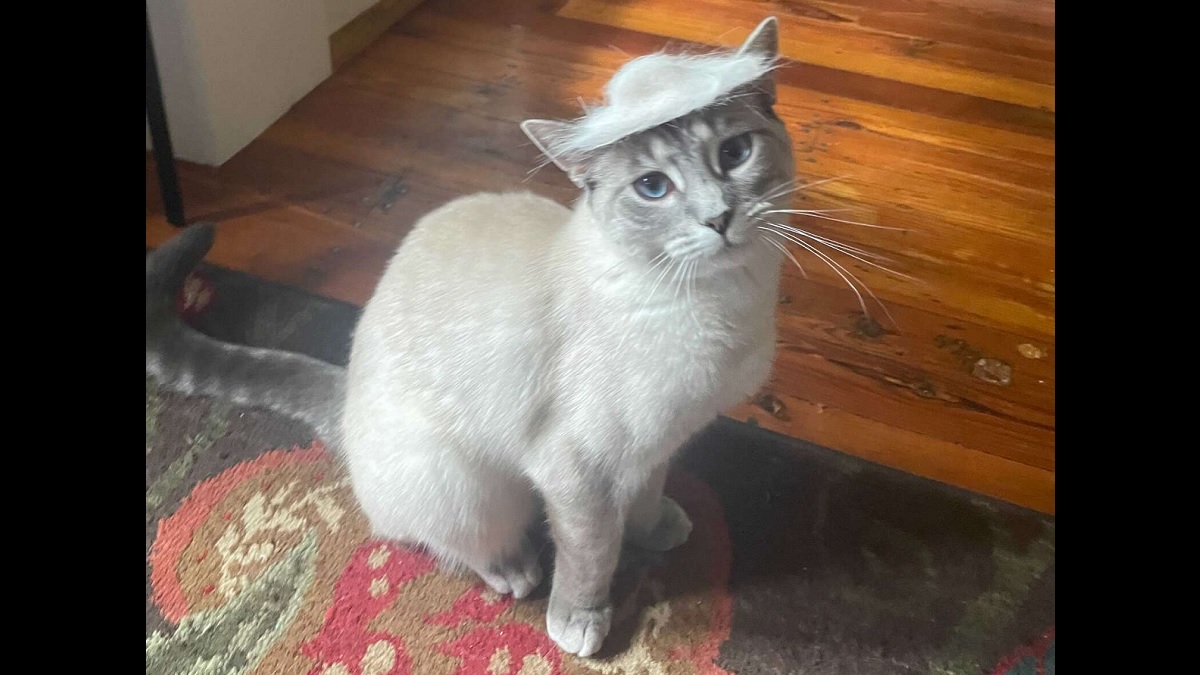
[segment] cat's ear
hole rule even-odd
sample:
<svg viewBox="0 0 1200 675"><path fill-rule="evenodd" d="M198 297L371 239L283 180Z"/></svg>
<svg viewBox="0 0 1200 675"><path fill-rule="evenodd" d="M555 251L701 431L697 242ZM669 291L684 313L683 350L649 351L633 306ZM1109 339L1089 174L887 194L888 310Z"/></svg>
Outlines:
<svg viewBox="0 0 1200 675"><path fill-rule="evenodd" d="M571 132L572 127L570 123L552 120L530 119L521 123L521 129L540 151L568 176L573 183L579 187L584 187L587 167L586 163L582 158L570 157L562 153L554 154L549 149L555 145L555 140L562 138Z"/></svg>
<svg viewBox="0 0 1200 675"><path fill-rule="evenodd" d="M737 54L757 54L765 57L773 63L778 57L778 20L772 16L763 20L746 39L738 50ZM776 99L776 94L773 70L760 77L752 86L766 95L768 106L773 105Z"/></svg>

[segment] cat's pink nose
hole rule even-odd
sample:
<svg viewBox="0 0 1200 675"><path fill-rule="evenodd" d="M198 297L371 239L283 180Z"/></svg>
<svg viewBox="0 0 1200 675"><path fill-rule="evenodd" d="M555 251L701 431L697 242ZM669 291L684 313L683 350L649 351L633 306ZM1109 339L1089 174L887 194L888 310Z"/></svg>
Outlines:
<svg viewBox="0 0 1200 675"><path fill-rule="evenodd" d="M705 225L715 231L720 235L724 235L730 225L733 215L733 210L729 209L720 215L707 221Z"/></svg>

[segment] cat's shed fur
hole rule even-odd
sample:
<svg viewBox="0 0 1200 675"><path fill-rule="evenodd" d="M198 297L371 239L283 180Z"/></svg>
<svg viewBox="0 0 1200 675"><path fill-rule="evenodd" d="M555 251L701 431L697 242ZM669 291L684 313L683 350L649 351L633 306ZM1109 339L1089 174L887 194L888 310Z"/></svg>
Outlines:
<svg viewBox="0 0 1200 675"><path fill-rule="evenodd" d="M621 139L682 117L694 111L722 101L739 88L763 77L772 67L772 60L762 53L739 53L687 54L659 53L640 57L623 66L606 85L604 103L587 107L585 115L571 124L567 133L553 136L543 150L553 156L586 153L611 144Z"/></svg>
<svg viewBox="0 0 1200 675"><path fill-rule="evenodd" d="M295 358L226 344L207 347L177 320L151 316L150 296L161 299L163 274L147 268L147 369L184 390L219 393L220 373L205 367L204 350L240 377L224 387L241 401L295 412L324 385L331 393L321 412L342 403L340 420L317 426L333 438L348 466L355 495L377 535L426 547L447 563L472 569L497 591L524 597L543 577L526 534L544 505L557 551L546 627L563 650L587 656L598 650L610 626L609 585L623 541L664 551L685 541L692 527L685 513L661 492L669 458L689 437L765 383L772 366L781 253L759 238L753 217L793 175L790 140L774 113L770 68L776 56L775 22L768 19L737 52L677 57L658 55L626 65L609 86L607 104L574 122L535 121L523 127L585 190L572 210L532 194L479 194L457 199L421 218L395 254L361 316L345 377ZM652 173L670 181L671 190L651 200L632 184ZM176 248L207 246L204 235L185 234ZM173 321L170 330L149 328L155 321ZM670 103L648 103L656 94Z"/></svg>
<svg viewBox="0 0 1200 675"><path fill-rule="evenodd" d="M675 54L664 51L635 58L621 67L605 85L603 102L584 105L584 115L568 123L534 120L526 120L521 127L543 154L574 178L570 165L575 159L631 136L683 117L693 112L728 100L733 95L747 95L746 87L755 86L774 101L774 83L768 76L777 61L776 24L774 17L763 20L737 51L715 51L707 53Z"/></svg>

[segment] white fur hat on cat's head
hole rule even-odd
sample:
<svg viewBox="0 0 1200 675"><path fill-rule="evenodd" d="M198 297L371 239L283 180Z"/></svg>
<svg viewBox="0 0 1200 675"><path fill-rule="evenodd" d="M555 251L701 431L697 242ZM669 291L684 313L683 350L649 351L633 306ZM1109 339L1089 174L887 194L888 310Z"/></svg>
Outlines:
<svg viewBox="0 0 1200 675"><path fill-rule="evenodd" d="M773 16L760 23L738 50L726 50L703 54L677 54L657 53L636 58L620 68L605 86L603 104L585 108L584 116L574 121L527 120L520 126L540 151L576 180L574 159L629 136L650 129L698 110L727 100L739 88L763 79L774 67L777 56L777 21ZM764 92L773 99L774 88L764 83Z"/></svg>

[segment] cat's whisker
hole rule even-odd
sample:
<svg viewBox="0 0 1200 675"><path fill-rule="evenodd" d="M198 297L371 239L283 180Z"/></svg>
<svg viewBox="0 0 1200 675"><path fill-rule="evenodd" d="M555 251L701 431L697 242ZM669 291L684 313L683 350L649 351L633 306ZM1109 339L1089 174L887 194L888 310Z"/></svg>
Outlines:
<svg viewBox="0 0 1200 675"><path fill-rule="evenodd" d="M643 274L649 274L666 260L667 254L665 250L653 258L647 263L649 267L641 273ZM596 280L592 284L593 288L611 272L618 267L631 261L633 257L619 259L616 263L597 276Z"/></svg>
<svg viewBox="0 0 1200 675"><path fill-rule="evenodd" d="M677 260L669 257L664 259L670 261L670 264L664 267L658 276L647 294L645 299L639 304L638 313L649 303L662 280L664 279L666 274L677 265Z"/></svg>
<svg viewBox="0 0 1200 675"><path fill-rule="evenodd" d="M682 261L676 274L672 278L671 282L673 287L672 298L673 302L678 295L680 287L680 282L682 279L682 273L688 264L688 261Z"/></svg>
<svg viewBox="0 0 1200 675"><path fill-rule="evenodd" d="M695 308L692 289L694 285L696 274L700 260L700 258L692 260L687 277L686 299L688 306L690 316L697 327L700 328L701 324L695 312Z"/></svg>
<svg viewBox="0 0 1200 675"><path fill-rule="evenodd" d="M898 325L888 309L870 288L859 277L826 254L807 242L779 230L775 230L775 233L804 248L819 258L833 269L848 285L858 298L861 307L865 315L869 318L870 314L863 297L851 279L859 284L881 308L893 325Z"/></svg>
<svg viewBox="0 0 1200 675"><path fill-rule="evenodd" d="M772 223L777 226L782 227L793 234L810 239L861 262L903 279L917 283L926 284L923 280L897 271L865 258L856 253L861 253L865 255L894 262L894 260L866 252L812 234L801 230Z"/></svg>
<svg viewBox="0 0 1200 675"><path fill-rule="evenodd" d="M778 213L805 215L815 218L865 227L870 228L897 231L912 231L908 228L901 228L878 225L843 219L827 216L822 213L811 211L788 209L777 209L764 212L758 215L766 215Z"/></svg>
<svg viewBox="0 0 1200 675"><path fill-rule="evenodd" d="M844 274L839 270L835 263L826 257L823 257L821 253L811 246L802 240L794 238L785 233L774 231L779 235L815 254L834 270L848 285L857 297L860 305L865 315L870 316L865 300L853 282Z"/></svg>
<svg viewBox="0 0 1200 675"><path fill-rule="evenodd" d="M728 102L748 98L759 95L757 92L747 92L743 93L730 95L725 96L720 99L723 102Z"/></svg>
<svg viewBox="0 0 1200 675"><path fill-rule="evenodd" d="M691 260L685 279L684 297L689 307L689 311L691 311L692 305L691 295L690 291L696 270L698 266L699 258Z"/></svg>
<svg viewBox="0 0 1200 675"><path fill-rule="evenodd" d="M528 182L536 173L553 162L549 158L544 158L536 164L529 170L527 171L525 176L521 182L524 183Z"/></svg>
<svg viewBox="0 0 1200 675"><path fill-rule="evenodd" d="M766 191L758 198L755 206L749 212L749 216L763 213L773 213L779 211L769 211L763 212L759 209L771 206L770 201L791 193L834 181L845 179L850 176L836 176L808 183L798 184L802 179L798 176Z"/></svg>
<svg viewBox="0 0 1200 675"><path fill-rule="evenodd" d="M782 182L764 192L764 197L767 197L777 192L777 191L786 189L790 187L798 187L803 178L796 176L792 177L792 178Z"/></svg>
<svg viewBox="0 0 1200 675"><path fill-rule="evenodd" d="M660 263L665 262L670 263L663 266L647 294L639 304L632 314L632 316L637 316L651 300L660 283L671 270L676 268L678 263L678 259L668 256L664 250L662 259ZM618 353L624 344L635 331L629 330L624 333L615 350Z"/></svg>
<svg viewBox="0 0 1200 675"><path fill-rule="evenodd" d="M794 178L769 189L756 199L756 209L760 206L770 206L769 201L777 198L801 188L798 184L799 178Z"/></svg>
<svg viewBox="0 0 1200 675"><path fill-rule="evenodd" d="M803 278L807 279L809 278L805 269L785 246L765 235L760 240L774 247L780 251L792 261L800 272ZM773 232L773 231L761 226L756 226L765 232Z"/></svg>
<svg viewBox="0 0 1200 675"><path fill-rule="evenodd" d="M750 211L750 215L758 213L760 209L774 206L769 202L808 187L812 185L817 185L832 179L828 179L808 184L800 184L801 178L797 177L768 189L756 199L756 204Z"/></svg>
<svg viewBox="0 0 1200 675"><path fill-rule="evenodd" d="M758 198L759 200L767 199L779 192L786 190L798 184L799 178L793 177L793 178L782 182L773 186L766 188Z"/></svg>
<svg viewBox="0 0 1200 675"><path fill-rule="evenodd" d="M823 244L830 248L841 252L896 276L920 283L926 283L919 279L863 258L870 258L895 263L899 262L894 259L875 253L829 238L823 237L795 227L760 218L755 218L759 221Z"/></svg>
<svg viewBox="0 0 1200 675"><path fill-rule="evenodd" d="M888 321L899 328L899 324L883 302L867 284L855 274L840 263L825 253L817 249L817 247L799 240L794 240L801 246L809 250L812 254L820 258L836 271L840 270L839 274L844 273L850 276L853 280L858 282L875 303L883 310L883 315L888 317ZM864 316L871 318L871 312L867 311L864 304L863 309ZM859 295L859 299L862 300L862 295ZM845 275L841 277L845 280Z"/></svg>
<svg viewBox="0 0 1200 675"><path fill-rule="evenodd" d="M806 189L827 183L850 178L847 174L846 176L837 176L806 183L801 186L801 189Z"/></svg>
<svg viewBox="0 0 1200 675"><path fill-rule="evenodd" d="M648 274L654 271L659 266L665 263L667 256L667 252L663 251L649 261L649 267L642 274Z"/></svg>
<svg viewBox="0 0 1200 675"><path fill-rule="evenodd" d="M829 213L852 211L856 209L848 208L836 208L834 209L807 209L803 210L795 209L790 209L786 210L778 209L767 211L758 215L764 215L778 213L790 213L803 215Z"/></svg>
<svg viewBox="0 0 1200 675"><path fill-rule="evenodd" d="M687 263L684 285L685 299L690 306L691 303L691 276L697 262L693 260Z"/></svg>
<svg viewBox="0 0 1200 675"><path fill-rule="evenodd" d="M665 277L676 266L676 261L672 258L667 258L667 264L663 266L656 277L654 282L643 300L639 305L638 311L640 312L649 301L658 287Z"/></svg>
<svg viewBox="0 0 1200 675"><path fill-rule="evenodd" d="M644 274L648 274L652 273L656 269L665 265L669 259L664 250L664 252L661 254L661 258L650 267Z"/></svg>
<svg viewBox="0 0 1200 675"><path fill-rule="evenodd" d="M794 187L793 190L784 192L784 193L767 198L764 198L754 204L747 212L747 216L754 216L763 212L763 210L775 206L771 200L779 199L784 196L789 192L794 191Z"/></svg>
<svg viewBox="0 0 1200 675"><path fill-rule="evenodd" d="M875 259L884 260L890 262L898 262L893 259L835 240L817 235L807 231L792 226L766 219L756 217L757 221L776 227L819 241L831 247L846 253L852 252Z"/></svg>

